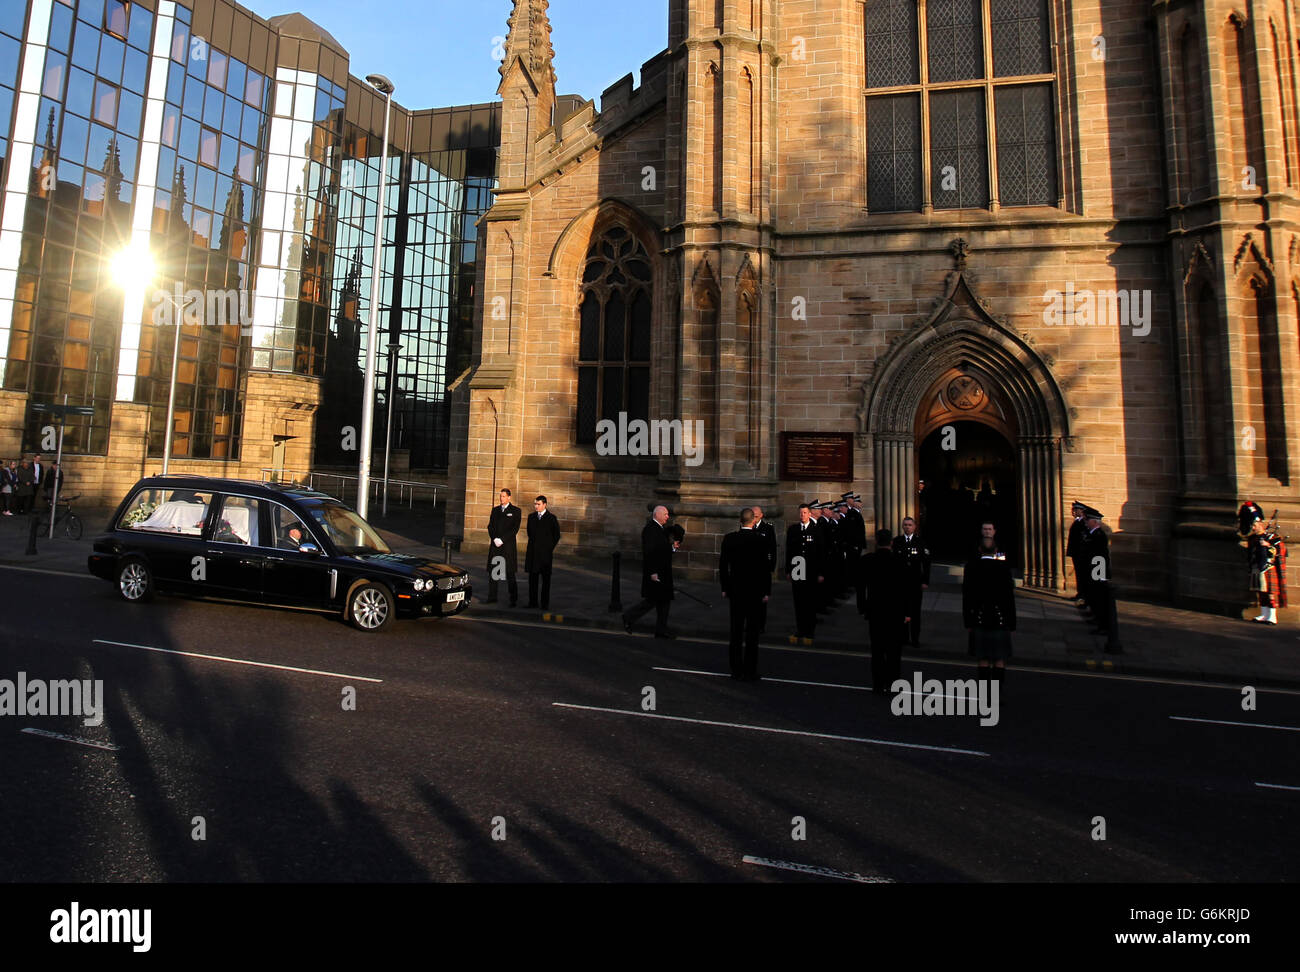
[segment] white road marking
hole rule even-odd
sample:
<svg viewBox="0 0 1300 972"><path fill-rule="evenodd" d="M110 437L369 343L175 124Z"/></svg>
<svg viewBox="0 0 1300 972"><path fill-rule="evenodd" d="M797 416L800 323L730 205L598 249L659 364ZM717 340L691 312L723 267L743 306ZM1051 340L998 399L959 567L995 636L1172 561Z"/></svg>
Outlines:
<svg viewBox="0 0 1300 972"><path fill-rule="evenodd" d="M1117 680L1186 687L1240 690L1241 683L1214 682L1172 677L1165 678L1116 672L1060 669L1018 664L1014 666L1014 672L1067 677ZM518 621L510 619L466 614L456 617L459 622L466 622L554 630L567 627L572 634L580 632L609 637L630 638L623 630ZM869 652L838 649L794 647L764 643L759 646L765 652L807 653L816 655L849 657L868 662ZM943 665L968 669L970 663L955 657L945 659L931 656L904 656L904 663L914 665ZM1259 694L1300 696L1300 689L1267 686L1256 688ZM722 640L694 639L678 636L677 641L682 642L724 645L729 642ZM637 638L650 638L648 634Z"/></svg>
<svg viewBox="0 0 1300 972"><path fill-rule="evenodd" d="M667 715L658 713L553 702L552 706L571 709L633 716L711 726L742 729L753 731L878 745L984 757L989 757L988 753L963 749L902 742L864 737L854 737L842 735L768 727Z"/></svg>
<svg viewBox="0 0 1300 972"><path fill-rule="evenodd" d="M194 658L290 672L380 684L383 679L301 668L235 658L198 653L98 639L94 639L93 643L113 646L134 648L147 651L171 654Z"/></svg>
<svg viewBox="0 0 1300 972"><path fill-rule="evenodd" d="M40 729L32 728L25 728L20 731L24 733L68 742L88 747L111 751L118 751L120 747L110 743L102 743Z"/></svg>
<svg viewBox="0 0 1300 972"><path fill-rule="evenodd" d="M867 686L776 678L763 676L761 681L778 683L843 689L859 691L870 691L871 687ZM729 673L695 670L680 669L655 666L652 670L673 673L730 678Z"/></svg>
<svg viewBox="0 0 1300 972"><path fill-rule="evenodd" d="M823 867L807 865L796 863L779 861L746 855L742 859L743 863L841 879L861 883L894 883L891 879L882 877L863 875L850 872L845 872Z"/></svg>
<svg viewBox="0 0 1300 972"><path fill-rule="evenodd" d="M86 579L107 583L102 579L85 571L67 571L8 564L0 564L0 570L8 570Z"/></svg>
<svg viewBox="0 0 1300 972"><path fill-rule="evenodd" d="M1253 784L1258 787L1294 791L1300 792L1300 786L1292 786L1259 782Z"/></svg>
<svg viewBox="0 0 1300 972"><path fill-rule="evenodd" d="M841 689L856 691L871 691L873 687L851 684L833 683L776 678L763 676L762 681L766 682ZM730 677L728 673L722 673L709 671L680 669L655 666L652 670L673 673L719 677ZM959 695L938 694L925 697L961 700L965 700L967 696ZM909 695L911 690L909 681Z"/></svg>
<svg viewBox="0 0 1300 972"><path fill-rule="evenodd" d="M1170 720L1244 727L1273 729L1300 732L1300 727L1252 723L1177 716L1170 716Z"/></svg>

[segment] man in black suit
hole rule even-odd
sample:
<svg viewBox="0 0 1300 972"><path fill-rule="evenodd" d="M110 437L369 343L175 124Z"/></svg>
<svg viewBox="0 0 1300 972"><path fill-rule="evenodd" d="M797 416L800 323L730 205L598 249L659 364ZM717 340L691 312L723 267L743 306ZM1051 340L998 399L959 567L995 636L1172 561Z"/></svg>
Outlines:
<svg viewBox="0 0 1300 972"><path fill-rule="evenodd" d="M674 637L667 627L670 606L674 593L672 563L673 543L667 532L668 509L661 505L655 507L651 517L643 529L641 538L642 550L642 571L641 602L623 614L624 627L630 634L634 622L652 608L656 610L655 637L669 639Z"/></svg>
<svg viewBox="0 0 1300 972"><path fill-rule="evenodd" d="M506 578L511 608L517 606L518 591L516 578L517 568L517 535L522 518L520 509L509 502L512 494L508 488L502 488L499 493L500 505L493 508L489 519L488 530L490 541L488 560L489 582L487 603L496 603L498 599L498 579L501 574Z"/></svg>
<svg viewBox="0 0 1300 972"><path fill-rule="evenodd" d="M740 514L740 529L723 537L719 565L719 578L724 598L728 599L730 610L730 630L729 657L732 677L739 680L758 681L758 640L761 629L761 610L771 596L771 573L768 566L766 538L754 528L755 513L753 508L744 508Z"/></svg>
<svg viewBox="0 0 1300 972"><path fill-rule="evenodd" d="M863 581L866 591L865 614L869 627L872 663L872 691L877 694L887 694L894 681L900 677L902 641L909 616L906 611L906 594L907 582L903 562L893 553L891 533L886 528L876 532L876 550L863 559Z"/></svg>
<svg viewBox="0 0 1300 972"><path fill-rule="evenodd" d="M764 519L764 513L762 507L756 506L752 508L755 516L753 530L758 533L764 538L767 555L767 570L770 577L777 568L777 542L775 528ZM767 615L767 601L763 601L760 608L759 634L765 630Z"/></svg>
<svg viewBox="0 0 1300 972"><path fill-rule="evenodd" d="M541 585L540 606L543 610L549 609L549 602L554 550L560 539L561 533L555 516L548 511L546 496L540 494L534 502L535 510L528 518L526 532L528 543L524 567L529 576L529 599L527 607L538 608L538 581Z"/></svg>
<svg viewBox="0 0 1300 972"><path fill-rule="evenodd" d="M791 584L796 616L797 635L802 638L813 639L815 632L820 589L824 583L822 538L820 530L812 518L810 504L804 503L799 506L799 522L788 527L786 541L785 568Z"/></svg>
<svg viewBox="0 0 1300 972"><path fill-rule="evenodd" d="M903 519L902 534L893 539L892 549L903 565L906 584L905 595L906 599L905 612L910 618L909 630L903 636L914 648L919 646L920 617L923 592L928 589L931 570L931 556L922 537L917 533L915 520L910 516Z"/></svg>

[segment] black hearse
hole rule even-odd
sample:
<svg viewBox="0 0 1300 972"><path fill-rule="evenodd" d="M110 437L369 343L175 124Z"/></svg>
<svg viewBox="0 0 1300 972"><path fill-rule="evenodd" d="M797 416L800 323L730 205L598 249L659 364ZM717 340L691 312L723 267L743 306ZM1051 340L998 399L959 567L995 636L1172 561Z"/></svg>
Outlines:
<svg viewBox="0 0 1300 972"><path fill-rule="evenodd" d="M371 526L351 509L329 495L298 486L176 475L145 478L136 484L115 512L107 533L96 540L88 562L90 573L115 583L122 597L131 602L146 601L155 591L337 612L362 631L373 632L386 628L394 617L424 617L460 613L470 602L472 594L466 570L420 557L394 553Z"/></svg>

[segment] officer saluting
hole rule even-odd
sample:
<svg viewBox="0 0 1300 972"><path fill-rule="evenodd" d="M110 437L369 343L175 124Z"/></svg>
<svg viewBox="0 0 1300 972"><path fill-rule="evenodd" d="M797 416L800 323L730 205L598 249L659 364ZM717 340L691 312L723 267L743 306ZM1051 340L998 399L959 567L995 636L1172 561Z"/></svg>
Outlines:
<svg viewBox="0 0 1300 972"><path fill-rule="evenodd" d="M500 505L493 508L489 519L488 530L490 541L488 560L489 582L487 603L496 603L498 599L498 580L502 574L507 582L510 606L517 606L518 590L516 577L517 569L517 552L516 539L522 520L520 508L511 504L511 490L504 488L499 493Z"/></svg>
<svg viewBox="0 0 1300 972"><path fill-rule="evenodd" d="M901 560L904 571L906 596L907 600L905 613L910 619L906 636L912 647L919 647L920 616L923 591L928 589L931 570L931 555L923 540L917 532L915 520L909 516L902 521L902 534L894 538L892 546L895 555Z"/></svg>

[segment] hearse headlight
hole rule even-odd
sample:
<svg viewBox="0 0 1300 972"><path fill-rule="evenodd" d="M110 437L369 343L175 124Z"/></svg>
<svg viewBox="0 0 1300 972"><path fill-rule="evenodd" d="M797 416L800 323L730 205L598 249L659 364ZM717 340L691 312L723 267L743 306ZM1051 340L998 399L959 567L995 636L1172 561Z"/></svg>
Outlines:
<svg viewBox="0 0 1300 972"><path fill-rule="evenodd" d="M414 582L414 588L418 593L427 589L428 583L422 578L417 578Z"/></svg>

